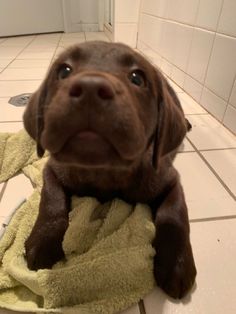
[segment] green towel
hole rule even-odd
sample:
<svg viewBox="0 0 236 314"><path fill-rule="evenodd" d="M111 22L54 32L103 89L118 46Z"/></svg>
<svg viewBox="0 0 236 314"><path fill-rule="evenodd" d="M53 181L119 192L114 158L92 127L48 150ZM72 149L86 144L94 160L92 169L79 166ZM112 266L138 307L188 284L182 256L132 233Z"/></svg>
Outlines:
<svg viewBox="0 0 236 314"><path fill-rule="evenodd" d="M88 197L72 197L72 209L69 216L69 226L64 237L63 244L65 259L55 264L51 270L45 269L37 271L30 271L27 267L24 255L24 243L31 231L37 216L42 182L42 169L47 158L39 160L35 153L35 144L23 130L16 134L0 134L0 183L22 171L30 178L36 188L32 195L15 213L0 242L0 307L19 311L40 312L86 313L116 313L137 302L153 289L155 282L153 274L153 257L155 253L151 245L155 232L155 228L151 218L151 211L146 205L140 204L133 206L115 198L112 202L101 204L94 198Z"/></svg>

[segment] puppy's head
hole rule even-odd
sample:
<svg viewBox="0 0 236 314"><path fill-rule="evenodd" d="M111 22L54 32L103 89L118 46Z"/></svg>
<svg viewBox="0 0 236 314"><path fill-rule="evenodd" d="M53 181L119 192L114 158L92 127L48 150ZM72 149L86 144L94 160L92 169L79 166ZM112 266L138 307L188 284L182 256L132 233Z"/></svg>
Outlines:
<svg viewBox="0 0 236 314"><path fill-rule="evenodd" d="M99 42L89 42L72 47L61 54L51 67L46 78L39 89L32 96L24 115L24 124L27 131L37 142L38 155L42 157L44 150L48 150L53 158L62 163L73 164L84 167L126 167L141 160L144 154L152 147L153 151L153 163L156 168L159 158L178 147L186 134L186 124L183 113L178 100L174 92L160 72L155 69L146 59L123 44Z"/></svg>

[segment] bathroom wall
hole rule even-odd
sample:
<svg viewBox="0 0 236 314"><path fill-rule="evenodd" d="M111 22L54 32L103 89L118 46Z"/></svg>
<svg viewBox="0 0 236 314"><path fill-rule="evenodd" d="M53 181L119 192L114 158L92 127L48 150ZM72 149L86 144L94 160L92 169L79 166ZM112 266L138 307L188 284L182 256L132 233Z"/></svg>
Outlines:
<svg viewBox="0 0 236 314"><path fill-rule="evenodd" d="M138 38L137 47L146 55L172 79L214 116L236 134L236 15L236 0L142 0L140 12Z"/></svg>
<svg viewBox="0 0 236 314"><path fill-rule="evenodd" d="M85 0L62 0L63 6L64 22L65 28L65 32L69 32L92 31L99 31L99 19L98 15L99 7L99 1L89 0L83 1Z"/></svg>
<svg viewBox="0 0 236 314"><path fill-rule="evenodd" d="M140 7L141 0L114 0L114 20L113 31L114 35L113 40L117 42L121 41L125 43L134 48L135 48L137 43L138 23Z"/></svg>
<svg viewBox="0 0 236 314"><path fill-rule="evenodd" d="M140 9L141 0L109 0L112 2L113 16L112 21L113 22L111 27L105 24L104 30L107 35L112 41L121 42L125 43L133 48L136 48L137 42L138 28L138 24ZM108 0L106 0L105 5Z"/></svg>

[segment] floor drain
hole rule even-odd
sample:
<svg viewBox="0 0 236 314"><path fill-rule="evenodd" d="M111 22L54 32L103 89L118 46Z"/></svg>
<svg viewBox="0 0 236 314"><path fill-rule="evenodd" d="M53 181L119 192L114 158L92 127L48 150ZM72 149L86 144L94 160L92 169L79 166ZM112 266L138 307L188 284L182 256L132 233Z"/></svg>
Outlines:
<svg viewBox="0 0 236 314"><path fill-rule="evenodd" d="M18 107L25 106L26 106L28 102L31 95L31 93L24 93L26 94L22 94L11 97L9 101L7 102L10 103L10 104Z"/></svg>

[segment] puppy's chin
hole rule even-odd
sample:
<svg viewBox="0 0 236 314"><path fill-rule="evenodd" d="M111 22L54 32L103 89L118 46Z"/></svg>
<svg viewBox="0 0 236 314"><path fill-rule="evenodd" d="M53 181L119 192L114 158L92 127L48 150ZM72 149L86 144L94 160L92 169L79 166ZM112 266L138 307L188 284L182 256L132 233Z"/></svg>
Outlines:
<svg viewBox="0 0 236 314"><path fill-rule="evenodd" d="M118 153L112 145L105 139L97 133L88 131L84 131L79 133L73 137L68 140L59 152L51 153L51 156L58 162L65 164L73 165L81 167L94 167L98 168L109 167L127 167L133 162L131 161L122 159Z"/></svg>

